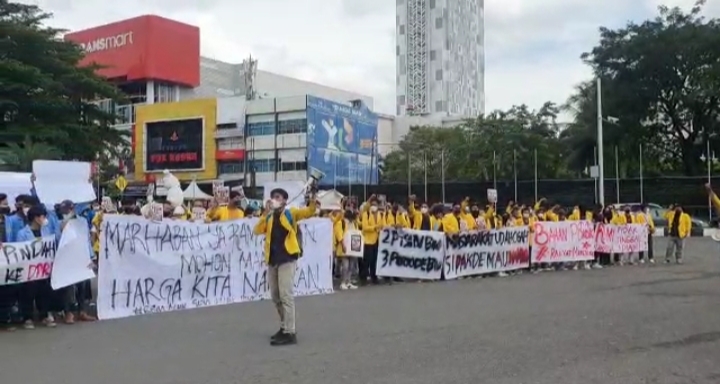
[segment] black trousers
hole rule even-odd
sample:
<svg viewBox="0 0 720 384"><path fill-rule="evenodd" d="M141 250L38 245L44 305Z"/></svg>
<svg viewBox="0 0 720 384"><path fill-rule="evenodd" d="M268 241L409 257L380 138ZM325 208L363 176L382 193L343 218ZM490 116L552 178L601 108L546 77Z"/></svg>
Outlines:
<svg viewBox="0 0 720 384"><path fill-rule="evenodd" d="M22 284L14 284L12 285L6 285L0 286L0 324L10 322L11 313L13 306L17 303L18 299L18 289Z"/></svg>
<svg viewBox="0 0 720 384"><path fill-rule="evenodd" d="M653 236L650 234L648 234L648 250L647 252L648 260L653 260L654 258L653 243ZM639 260L643 260L645 256L645 252L639 252Z"/></svg>
<svg viewBox="0 0 720 384"><path fill-rule="evenodd" d="M375 281L377 280L376 269L377 263L378 249L378 245L376 244L369 245L365 243L364 249L364 253L363 258L359 260L359 277L361 281L365 281L369 278Z"/></svg>
<svg viewBox="0 0 720 384"><path fill-rule="evenodd" d="M50 279L43 279L45 280L34 281L22 284L19 288L19 309L22 315L23 321L32 320L34 319L34 311L37 309L40 320L47 317L50 310L53 297L53 292L50 283Z"/></svg>

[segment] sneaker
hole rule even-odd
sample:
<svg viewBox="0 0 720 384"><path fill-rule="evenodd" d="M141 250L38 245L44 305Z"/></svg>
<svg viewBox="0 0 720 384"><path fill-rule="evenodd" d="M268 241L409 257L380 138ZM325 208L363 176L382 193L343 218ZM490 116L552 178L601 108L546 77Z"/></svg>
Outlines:
<svg viewBox="0 0 720 384"><path fill-rule="evenodd" d="M677 259L676 262L676 264L681 265L679 264L683 264L683 260L681 259Z"/></svg>
<svg viewBox="0 0 720 384"><path fill-rule="evenodd" d="M274 334L270 337L271 342L277 339L283 335L284 333L282 328L281 328Z"/></svg>
<svg viewBox="0 0 720 384"><path fill-rule="evenodd" d="M350 282L347 286L347 288L351 290L355 290L359 287L351 283Z"/></svg>
<svg viewBox="0 0 720 384"><path fill-rule="evenodd" d="M273 346L277 346L292 345L297 344L297 339L296 334L284 333L284 332L269 343Z"/></svg>
<svg viewBox="0 0 720 384"><path fill-rule="evenodd" d="M508 277L508 274L504 272L499 272L497 275L497 277L502 277L500 278Z"/></svg>
<svg viewBox="0 0 720 384"><path fill-rule="evenodd" d="M653 259L649 259L649 263L651 264L655 264L655 260Z"/></svg>
<svg viewBox="0 0 720 384"><path fill-rule="evenodd" d="M32 320L26 320L23 324L23 328L27 330L31 330L36 328L35 327L34 324Z"/></svg>
<svg viewBox="0 0 720 384"><path fill-rule="evenodd" d="M348 285L346 283L342 283L339 288L341 289L339 290L346 290L348 289Z"/></svg>
<svg viewBox="0 0 720 384"><path fill-rule="evenodd" d="M0 325L0 332L13 332L17 330L17 326L16 328L13 324L8 322L2 325Z"/></svg>
<svg viewBox="0 0 720 384"><path fill-rule="evenodd" d="M42 321L44 326L45 326L48 328L55 328L57 325L54 318L50 315Z"/></svg>
<svg viewBox="0 0 720 384"><path fill-rule="evenodd" d="M644 259L640 259L642 260L639 260L639 264L645 264L645 260Z"/></svg>
<svg viewBox="0 0 720 384"><path fill-rule="evenodd" d="M601 264L597 263L595 264L593 264L592 268L595 269L603 269L603 266Z"/></svg>
<svg viewBox="0 0 720 384"><path fill-rule="evenodd" d="M98 320L93 316L90 315L85 312L80 312L78 317L80 321L85 322L93 322Z"/></svg>

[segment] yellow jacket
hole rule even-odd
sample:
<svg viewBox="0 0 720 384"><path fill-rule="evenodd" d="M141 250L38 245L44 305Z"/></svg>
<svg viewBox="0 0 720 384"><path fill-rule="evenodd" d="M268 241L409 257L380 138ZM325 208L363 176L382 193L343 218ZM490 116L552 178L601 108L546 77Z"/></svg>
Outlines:
<svg viewBox="0 0 720 384"><path fill-rule="evenodd" d="M720 213L720 199L714 192L711 194L711 198L712 204L718 213Z"/></svg>
<svg viewBox="0 0 720 384"><path fill-rule="evenodd" d="M576 221L581 220L581 213L579 209L573 209L572 213L568 216L567 220L570 221Z"/></svg>
<svg viewBox="0 0 720 384"><path fill-rule="evenodd" d="M685 238L690 236L692 224L691 218L688 214L683 212L680 217L679 221L678 232L680 238ZM672 211L667 214L668 221L667 228L669 234L671 231L675 216L675 211Z"/></svg>
<svg viewBox="0 0 720 384"><path fill-rule="evenodd" d="M93 248L94 252L99 253L100 249L100 236L101 228L104 212L100 211L95 214L92 220L92 225L95 231L93 238Z"/></svg>
<svg viewBox="0 0 720 384"><path fill-rule="evenodd" d="M359 223L356 221L349 221L344 219L334 221L334 235L335 253L337 257L342 257L346 254L343 250L343 243L345 235L348 230L359 230Z"/></svg>
<svg viewBox="0 0 720 384"><path fill-rule="evenodd" d="M228 221L233 220L240 219L244 218L244 213L242 209L238 208L231 208L227 206L221 206L212 209L207 212L207 218L211 221Z"/></svg>
<svg viewBox="0 0 720 384"><path fill-rule="evenodd" d="M476 230L477 228L477 224L474 217L473 217L471 213L467 213L467 210L469 203L467 199L461 202L461 211L460 216L462 217L466 224L468 230Z"/></svg>
<svg viewBox="0 0 720 384"><path fill-rule="evenodd" d="M380 232L385 225L385 220L384 215L378 212L374 213L365 210L362 214L361 222L363 237L365 245L372 245L377 244L379 235Z"/></svg>
<svg viewBox="0 0 720 384"><path fill-rule="evenodd" d="M456 234L460 232L459 220L464 220L462 216L456 218L453 213L449 213L444 215L442 219L443 232L447 234Z"/></svg>
<svg viewBox="0 0 720 384"><path fill-rule="evenodd" d="M655 225L653 220L651 216L643 212L638 212L635 216L635 223L640 224L647 224L648 228L649 234L651 234L655 232Z"/></svg>
<svg viewBox="0 0 720 384"><path fill-rule="evenodd" d="M399 225L403 228L410 228L409 221L407 217L404 213L398 212L394 214L389 210L385 215L385 226L392 226Z"/></svg>
<svg viewBox="0 0 720 384"><path fill-rule="evenodd" d="M632 224L636 223L636 218L634 215L630 214L630 219L629 223L627 218L625 213L621 213L613 214L613 218L611 222L613 224L619 225L628 224Z"/></svg>
<svg viewBox="0 0 720 384"><path fill-rule="evenodd" d="M408 214L413 218L412 223L412 229L420 230L422 226L423 215L421 211L416 209L412 203L408 205ZM432 231L435 226L435 218L431 215L427 214L430 219L430 227Z"/></svg>
<svg viewBox="0 0 720 384"><path fill-rule="evenodd" d="M287 230L287 235L284 241L285 249L289 255L298 255L300 252L300 246L297 239L297 229L299 221L311 217L315 214L316 204L313 200L306 208L286 208L290 213L293 223L291 224L285 214L281 213L279 223ZM274 224L274 215L271 213L265 213L265 216L261 215L254 229L255 235L265 235L264 250L266 264L270 262L270 252L272 228Z"/></svg>

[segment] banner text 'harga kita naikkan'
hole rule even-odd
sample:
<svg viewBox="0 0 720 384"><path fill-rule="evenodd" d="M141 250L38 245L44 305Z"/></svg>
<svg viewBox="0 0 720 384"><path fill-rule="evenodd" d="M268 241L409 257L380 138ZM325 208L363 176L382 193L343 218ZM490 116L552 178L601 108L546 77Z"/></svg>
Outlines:
<svg viewBox="0 0 720 384"><path fill-rule="evenodd" d="M308 133L307 146L308 166L319 169L326 175L320 183L327 185L373 184L378 182L377 143L378 116L366 107L354 107L314 97L308 95L307 110Z"/></svg>

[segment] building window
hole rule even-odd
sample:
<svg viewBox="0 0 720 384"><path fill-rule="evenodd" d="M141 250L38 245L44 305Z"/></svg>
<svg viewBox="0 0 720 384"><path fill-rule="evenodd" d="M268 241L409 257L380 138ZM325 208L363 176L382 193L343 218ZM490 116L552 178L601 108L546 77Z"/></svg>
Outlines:
<svg viewBox="0 0 720 384"><path fill-rule="evenodd" d="M244 138L239 138L233 137L235 138L217 139L217 150L229 150L244 149Z"/></svg>
<svg viewBox="0 0 720 384"><path fill-rule="evenodd" d="M303 171L307 170L307 162L305 161L299 161L295 162L282 162L281 165L281 171Z"/></svg>
<svg viewBox="0 0 720 384"><path fill-rule="evenodd" d="M437 51L435 50L431 50L430 53L430 59L431 61L435 61L437 58Z"/></svg>
<svg viewBox="0 0 720 384"><path fill-rule="evenodd" d="M405 25L400 25L399 29L399 33L400 35L404 35L405 33Z"/></svg>
<svg viewBox="0 0 720 384"><path fill-rule="evenodd" d="M260 122L258 123L253 123L247 124L248 136L254 136L275 135L275 122Z"/></svg>
<svg viewBox="0 0 720 384"><path fill-rule="evenodd" d="M291 120L278 121L278 134L284 134L303 133L307 132L307 119L295 119Z"/></svg>
<svg viewBox="0 0 720 384"><path fill-rule="evenodd" d="M223 174L244 174L245 170L245 161L223 161L218 163L218 173Z"/></svg>
<svg viewBox="0 0 720 384"><path fill-rule="evenodd" d="M276 170L277 159L257 159L248 161L248 171L251 172L254 170L256 172L275 172Z"/></svg>
<svg viewBox="0 0 720 384"><path fill-rule="evenodd" d="M443 79L443 70L437 70L435 74L435 80L440 81L444 80Z"/></svg>
<svg viewBox="0 0 720 384"><path fill-rule="evenodd" d="M435 25L436 29L440 29L443 28L443 19L441 18L436 18L435 23Z"/></svg>

